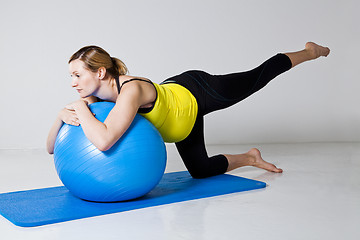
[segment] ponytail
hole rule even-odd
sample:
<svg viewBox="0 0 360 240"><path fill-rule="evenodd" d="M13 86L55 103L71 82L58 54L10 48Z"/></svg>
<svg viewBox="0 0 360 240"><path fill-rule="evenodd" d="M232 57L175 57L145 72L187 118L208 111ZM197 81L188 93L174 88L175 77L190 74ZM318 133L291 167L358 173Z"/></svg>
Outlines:
<svg viewBox="0 0 360 240"><path fill-rule="evenodd" d="M117 58L113 57L111 57L111 62L112 60L113 65L118 76L122 75L126 75L128 72L128 70L125 64L124 63L124 62Z"/></svg>

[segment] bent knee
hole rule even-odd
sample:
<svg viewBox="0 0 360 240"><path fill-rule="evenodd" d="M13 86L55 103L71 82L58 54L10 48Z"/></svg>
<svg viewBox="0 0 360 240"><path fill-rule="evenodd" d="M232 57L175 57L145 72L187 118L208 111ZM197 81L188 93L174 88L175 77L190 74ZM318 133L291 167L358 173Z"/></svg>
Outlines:
<svg viewBox="0 0 360 240"><path fill-rule="evenodd" d="M207 171L203 169L198 170L190 169L188 170L190 174L193 177L191 178L197 179L201 179L217 175L219 174L215 174L209 171Z"/></svg>

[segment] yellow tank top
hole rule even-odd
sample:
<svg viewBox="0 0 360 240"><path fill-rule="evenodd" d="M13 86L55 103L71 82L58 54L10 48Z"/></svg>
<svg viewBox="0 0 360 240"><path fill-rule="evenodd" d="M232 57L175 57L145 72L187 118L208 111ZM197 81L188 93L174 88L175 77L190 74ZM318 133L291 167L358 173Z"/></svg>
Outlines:
<svg viewBox="0 0 360 240"><path fill-rule="evenodd" d="M198 108L197 101L190 91L181 85L175 83L159 84L153 83L157 92L157 98L151 111L147 113L139 113L151 122L158 130L162 136L165 142L178 142L184 140L190 133L194 125L197 116Z"/></svg>

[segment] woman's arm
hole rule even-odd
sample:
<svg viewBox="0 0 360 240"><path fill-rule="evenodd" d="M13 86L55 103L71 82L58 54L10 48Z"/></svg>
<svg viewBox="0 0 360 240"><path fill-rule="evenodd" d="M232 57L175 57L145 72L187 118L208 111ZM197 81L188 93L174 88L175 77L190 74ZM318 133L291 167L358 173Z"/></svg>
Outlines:
<svg viewBox="0 0 360 240"><path fill-rule="evenodd" d="M59 131L63 124L65 121L65 123L77 126L79 125L79 121L77 116L76 115L75 111L72 111L68 109L64 108L59 113L55 121L49 132L47 139L46 147L49 154L53 154L55 142ZM89 104L97 101L98 100L94 97L90 97L83 99L84 100L89 103Z"/></svg>
<svg viewBox="0 0 360 240"><path fill-rule="evenodd" d="M105 151L111 148L120 138L124 134L131 124L139 108L142 104L142 90L140 86L136 84L126 84L123 88L116 101L114 108L110 112L104 123L97 120L93 115L84 101L77 101L71 106L74 110L78 118L86 137L101 151Z"/></svg>

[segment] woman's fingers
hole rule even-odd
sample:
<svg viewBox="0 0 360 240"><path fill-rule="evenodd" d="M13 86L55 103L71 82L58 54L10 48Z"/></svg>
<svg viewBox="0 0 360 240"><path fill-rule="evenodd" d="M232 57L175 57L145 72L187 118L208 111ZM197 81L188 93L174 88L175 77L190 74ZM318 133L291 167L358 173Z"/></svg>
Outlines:
<svg viewBox="0 0 360 240"><path fill-rule="evenodd" d="M70 125L79 126L80 124L80 123L76 121L72 121Z"/></svg>
<svg viewBox="0 0 360 240"><path fill-rule="evenodd" d="M75 112L75 111L65 108L61 110L59 115L61 120L65 123L70 125L79 126L80 124L80 122Z"/></svg>
<svg viewBox="0 0 360 240"><path fill-rule="evenodd" d="M76 114L74 113L73 112L70 118L71 119L70 122L71 125L79 126L80 124L80 122Z"/></svg>
<svg viewBox="0 0 360 240"><path fill-rule="evenodd" d="M62 120L67 124L77 126L81 125L80 124L79 120L74 118L69 118Z"/></svg>

